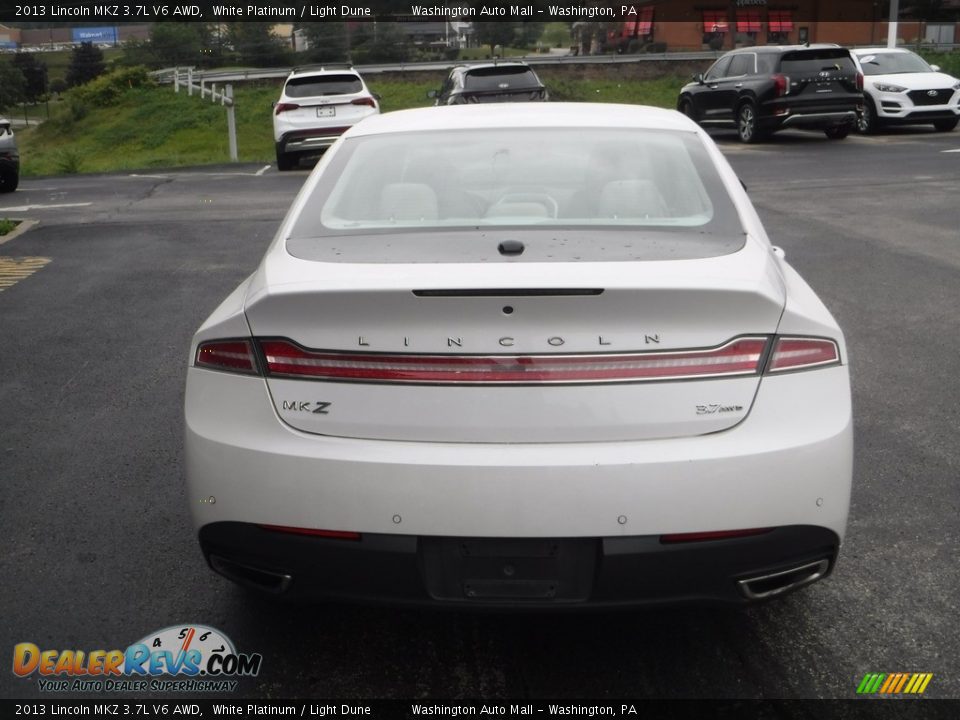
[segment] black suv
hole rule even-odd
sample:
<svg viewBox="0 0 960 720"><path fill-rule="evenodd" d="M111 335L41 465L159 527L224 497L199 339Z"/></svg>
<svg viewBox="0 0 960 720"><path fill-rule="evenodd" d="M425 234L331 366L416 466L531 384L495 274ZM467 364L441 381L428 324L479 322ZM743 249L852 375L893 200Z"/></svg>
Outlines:
<svg viewBox="0 0 960 720"><path fill-rule="evenodd" d="M441 89L428 91L428 97L435 98L435 105L447 105L477 103L546 101L549 97L546 88L532 69L527 64L520 62L509 62L505 63L481 64L469 66L459 66L452 68Z"/></svg>
<svg viewBox="0 0 960 720"><path fill-rule="evenodd" d="M18 151L10 122L4 118L0 118L0 193L12 192L16 190L19 183L19 170L20 164Z"/></svg>
<svg viewBox="0 0 960 720"><path fill-rule="evenodd" d="M678 110L702 125L736 125L741 141L748 143L755 142L782 128L822 129L829 139L843 139L853 129L863 106L863 77L847 49L833 45L769 46L744 48L729 52L718 59L705 74L696 75L693 82L683 86L678 101Z"/></svg>

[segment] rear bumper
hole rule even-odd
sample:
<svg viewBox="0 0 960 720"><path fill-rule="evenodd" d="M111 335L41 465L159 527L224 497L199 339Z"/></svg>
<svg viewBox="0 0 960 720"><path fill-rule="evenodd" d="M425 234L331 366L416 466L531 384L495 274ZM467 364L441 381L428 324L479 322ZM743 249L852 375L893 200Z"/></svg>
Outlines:
<svg viewBox="0 0 960 720"><path fill-rule="evenodd" d="M425 550L445 537L576 541L573 552L595 557L590 593L568 604L647 604L685 600L744 601L734 579L826 558L831 566L846 528L852 473L852 421L847 367L836 367L764 378L749 416L731 430L693 437L628 442L484 444L378 441L312 435L290 428L277 417L264 380L189 367L186 394L186 477L191 510L206 556L291 577L291 593L345 598L380 597L398 602L469 602L467 598L429 595L421 569ZM660 548L658 537L663 534L778 527L775 533L740 540ZM364 539L358 543L266 533L259 524L358 532ZM682 572L673 567L682 556Z"/></svg>
<svg viewBox="0 0 960 720"><path fill-rule="evenodd" d="M802 110L784 115L770 116L764 119L762 123L765 127L772 129L792 128L813 129L822 129L846 125L852 125L856 122L857 114L853 109L841 111L822 111Z"/></svg>
<svg viewBox="0 0 960 720"><path fill-rule="evenodd" d="M307 129L300 129L284 133L277 143L277 151L282 153L305 152L329 148L342 134L349 130L350 126L338 127Z"/></svg>
<svg viewBox="0 0 960 720"><path fill-rule="evenodd" d="M760 536L664 545L658 536L639 536L567 539L482 539L373 534L356 541L301 536L263 529L248 523L222 522L204 526L200 532L201 547L212 569L239 583L264 592L296 599L326 599L410 605L437 605L499 609L608 608L684 603L736 605L778 596L826 576L832 570L840 544L835 532L807 525L777 528Z"/></svg>

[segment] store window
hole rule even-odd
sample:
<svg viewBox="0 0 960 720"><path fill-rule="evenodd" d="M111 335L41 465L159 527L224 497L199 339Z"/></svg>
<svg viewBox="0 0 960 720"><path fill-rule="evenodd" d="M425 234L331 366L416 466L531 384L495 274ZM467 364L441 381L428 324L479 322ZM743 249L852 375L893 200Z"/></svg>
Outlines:
<svg viewBox="0 0 960 720"><path fill-rule="evenodd" d="M727 12L723 10L705 10L703 13L703 44L708 46L713 49L719 49L723 47L725 35L729 29L727 17Z"/></svg>
<svg viewBox="0 0 960 720"><path fill-rule="evenodd" d="M738 10L736 16L736 41L738 45L756 45L761 28L760 10Z"/></svg>
<svg viewBox="0 0 960 720"><path fill-rule="evenodd" d="M789 44L789 34L793 29L793 23L792 12L787 10L770 10L768 13L768 31L767 42L770 44Z"/></svg>

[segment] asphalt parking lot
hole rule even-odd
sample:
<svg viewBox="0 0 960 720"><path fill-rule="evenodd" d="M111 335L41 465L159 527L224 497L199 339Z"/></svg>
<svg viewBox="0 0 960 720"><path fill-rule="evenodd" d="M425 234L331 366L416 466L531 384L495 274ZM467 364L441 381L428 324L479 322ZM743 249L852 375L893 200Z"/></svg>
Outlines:
<svg viewBox="0 0 960 720"><path fill-rule="evenodd" d="M944 134L919 129L829 142L821 134L785 133L760 146L740 146L731 131L714 135L746 184L770 235L831 309L845 330L851 357L856 426L856 470L848 536L834 577L786 598L740 612L694 609L579 615L510 616L335 606L291 607L252 598L208 570L200 554L187 513L182 474L182 403L189 340L199 323L255 266L307 173L244 166L125 175L24 179L18 192L0 197L0 217L36 218L40 224L0 247L0 603L0 653L26 641L50 648L122 648L155 630L184 622L219 627L242 651L263 653L262 673L240 682L237 697L586 697L853 698L860 679L868 672L931 672L928 698L960 697L960 566L957 562L960 508L960 131ZM35 679L20 679L0 670L0 697L40 697Z"/></svg>

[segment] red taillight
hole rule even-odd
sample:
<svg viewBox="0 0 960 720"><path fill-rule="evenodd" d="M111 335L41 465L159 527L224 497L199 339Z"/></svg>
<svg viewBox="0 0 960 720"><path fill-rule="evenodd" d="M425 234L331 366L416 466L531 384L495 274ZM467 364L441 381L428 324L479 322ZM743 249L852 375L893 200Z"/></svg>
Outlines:
<svg viewBox="0 0 960 720"><path fill-rule="evenodd" d="M837 345L833 340L821 338L809 338L777 337L768 366L767 371L773 373L781 371L804 369L826 365L839 363L839 353Z"/></svg>
<svg viewBox="0 0 960 720"><path fill-rule="evenodd" d="M790 78L783 74L777 74L772 77L774 83L775 97L781 97L789 94L790 90Z"/></svg>
<svg viewBox="0 0 960 720"><path fill-rule="evenodd" d="M763 534L770 532L774 528L755 528L750 529L698 532L660 535L660 542L663 544L669 544L695 542L728 539L753 536Z"/></svg>
<svg viewBox="0 0 960 720"><path fill-rule="evenodd" d="M290 103L278 103L275 107L275 115L278 115L284 112L297 109L300 107L298 104Z"/></svg>
<svg viewBox="0 0 960 720"><path fill-rule="evenodd" d="M856 77L856 86L858 90L862 91L864 88L864 76L862 72L857 72Z"/></svg>
<svg viewBox="0 0 960 720"><path fill-rule="evenodd" d="M270 525L260 525L261 528L276 532L326 538L357 541L361 539L361 534L357 532L294 527Z"/></svg>
<svg viewBox="0 0 960 720"><path fill-rule="evenodd" d="M767 344L767 338L752 337L734 340L716 349L707 350L598 355L405 355L336 353L306 350L286 341L261 341L268 372L274 375L377 382L463 384L497 383L502 384L620 382L685 378L748 375L757 373Z"/></svg>
<svg viewBox="0 0 960 720"><path fill-rule="evenodd" d="M376 103L372 97L363 97L352 100L350 104L354 105L368 106L372 108L376 108Z"/></svg>
<svg viewBox="0 0 960 720"><path fill-rule="evenodd" d="M252 342L245 340L225 340L201 343L197 349L195 364L200 367L244 373L257 374L257 366Z"/></svg>

